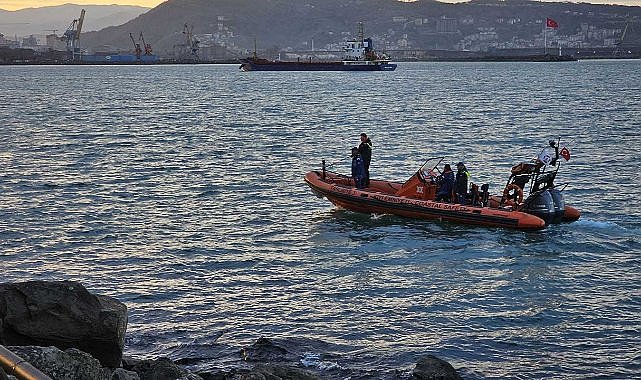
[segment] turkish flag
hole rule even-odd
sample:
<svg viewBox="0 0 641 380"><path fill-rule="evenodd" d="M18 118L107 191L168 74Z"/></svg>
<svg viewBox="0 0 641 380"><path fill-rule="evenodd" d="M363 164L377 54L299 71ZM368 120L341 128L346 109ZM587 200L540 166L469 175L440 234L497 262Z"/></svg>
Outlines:
<svg viewBox="0 0 641 380"><path fill-rule="evenodd" d="M567 161L569 161L570 157L570 153L567 147L563 147L559 154Z"/></svg>
<svg viewBox="0 0 641 380"><path fill-rule="evenodd" d="M554 28L558 28L558 23L554 20L550 18L546 18L546 27Z"/></svg>

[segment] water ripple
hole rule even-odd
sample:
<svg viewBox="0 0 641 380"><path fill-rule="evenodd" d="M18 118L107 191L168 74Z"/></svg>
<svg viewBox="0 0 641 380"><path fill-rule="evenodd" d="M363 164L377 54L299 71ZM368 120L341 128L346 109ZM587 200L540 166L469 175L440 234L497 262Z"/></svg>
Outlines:
<svg viewBox="0 0 641 380"><path fill-rule="evenodd" d="M130 314L126 352L141 356L167 356L205 369L236 355L238 346L265 336L282 339L310 365L407 370L422 354L433 353L451 361L468 378L630 378L639 373L641 240L641 187L631 166L641 157L638 111L641 107L640 76L637 61L580 62L564 64L504 63L437 63L403 64L393 73L238 73L237 66L71 67L0 67L6 96L0 107L0 257L4 281L63 279L82 281L92 291L117 297L127 304ZM446 155L451 162L466 161L476 183L488 183L492 192L500 192L512 165L532 158L548 139L561 137L573 154L558 175L570 203L584 212L581 221L531 233L410 220L387 215L364 215L337 209L310 194L301 177L325 158L339 171L349 172L348 152L364 130L375 140L372 176L402 181L428 156Z"/></svg>

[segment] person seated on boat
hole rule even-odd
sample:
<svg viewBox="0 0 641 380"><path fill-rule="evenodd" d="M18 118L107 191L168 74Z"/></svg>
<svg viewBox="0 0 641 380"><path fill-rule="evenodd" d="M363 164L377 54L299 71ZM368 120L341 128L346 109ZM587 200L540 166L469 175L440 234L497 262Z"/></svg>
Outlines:
<svg viewBox="0 0 641 380"><path fill-rule="evenodd" d="M469 203L468 192L467 194L468 185L468 181L471 175L462 161L456 164L457 172L455 178L455 191L457 198L457 202L463 205Z"/></svg>
<svg viewBox="0 0 641 380"><path fill-rule="evenodd" d="M455 180L455 176L449 164L445 164L442 174L439 176L438 181L439 187L436 196L435 201L441 201L452 202L452 193L454 188Z"/></svg>
<svg viewBox="0 0 641 380"><path fill-rule="evenodd" d="M366 187L365 182L365 171L364 162L358 148L353 146L351 153L352 161L352 165L351 169L352 177L354 181L355 187L359 189Z"/></svg>
<svg viewBox="0 0 641 380"><path fill-rule="evenodd" d="M365 172L365 186L369 186L370 175L369 174L369 169L372 155L372 151L373 147L371 139L367 135L366 133L360 133L360 140L361 142L358 148L359 153L361 156L364 164Z"/></svg>
<svg viewBox="0 0 641 380"><path fill-rule="evenodd" d="M479 186L477 184L471 183L470 187L469 198L470 202L472 206L482 206L482 198L481 194L479 190Z"/></svg>

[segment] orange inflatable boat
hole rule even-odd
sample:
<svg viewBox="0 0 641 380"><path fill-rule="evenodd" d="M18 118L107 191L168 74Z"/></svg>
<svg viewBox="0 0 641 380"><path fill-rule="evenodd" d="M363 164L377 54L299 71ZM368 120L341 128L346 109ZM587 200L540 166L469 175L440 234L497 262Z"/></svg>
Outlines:
<svg viewBox="0 0 641 380"><path fill-rule="evenodd" d="M515 191L515 186L509 183L503 196L490 196L487 191L488 185L481 186L481 192L473 184L474 193L464 202L451 203L435 201L439 186L438 181L440 171L438 167L444 158L438 157L429 160L413 175L404 183L370 179L369 187L357 188L354 178L325 170L324 163L322 169L308 172L303 179L317 196L324 197L337 206L356 212L399 215L405 217L444 221L494 227L500 227L523 230L537 230L545 228L547 224L577 220L581 214L577 210L564 204L562 194L554 187L539 187L525 200L518 198L523 195L521 188Z"/></svg>

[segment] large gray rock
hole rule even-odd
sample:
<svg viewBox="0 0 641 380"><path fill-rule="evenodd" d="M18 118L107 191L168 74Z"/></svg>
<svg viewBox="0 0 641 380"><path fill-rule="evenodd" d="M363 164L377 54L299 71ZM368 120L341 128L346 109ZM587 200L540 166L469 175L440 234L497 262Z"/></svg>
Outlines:
<svg viewBox="0 0 641 380"><path fill-rule="evenodd" d="M168 358L160 358L156 360L128 360L125 364L125 369L135 372L139 375L141 380L174 380L178 379L185 380L203 380L201 377L177 365Z"/></svg>
<svg viewBox="0 0 641 380"><path fill-rule="evenodd" d="M113 372L111 376L111 380L140 380L140 379L139 375L135 372L131 371L128 371L122 368L118 368L113 371Z"/></svg>
<svg viewBox="0 0 641 380"><path fill-rule="evenodd" d="M70 281L54 282L31 281L22 283L0 284L0 344L19 346L23 345L46 346L55 346L61 349L75 348L88 353L99 360L104 367L119 367L122 356L127 320L127 310L125 305L111 297L91 295L80 283Z"/></svg>
<svg viewBox="0 0 641 380"><path fill-rule="evenodd" d="M249 379L259 379L282 380L320 380L320 378L311 372L298 368L280 365L260 364L255 366L247 377Z"/></svg>
<svg viewBox="0 0 641 380"><path fill-rule="evenodd" d="M432 355L427 355L418 361L414 370L413 373L414 378L420 380L461 380L461 378L453 367L447 362Z"/></svg>
<svg viewBox="0 0 641 380"><path fill-rule="evenodd" d="M240 354L242 359L248 362L289 362L298 360L298 356L291 353L286 349L277 345L271 340L267 338L261 337L254 343L251 346L241 349Z"/></svg>
<svg viewBox="0 0 641 380"><path fill-rule="evenodd" d="M55 347L23 346L9 346L8 349L54 380L107 380L111 379L111 369L102 368L98 360L86 353L74 348L63 351Z"/></svg>

